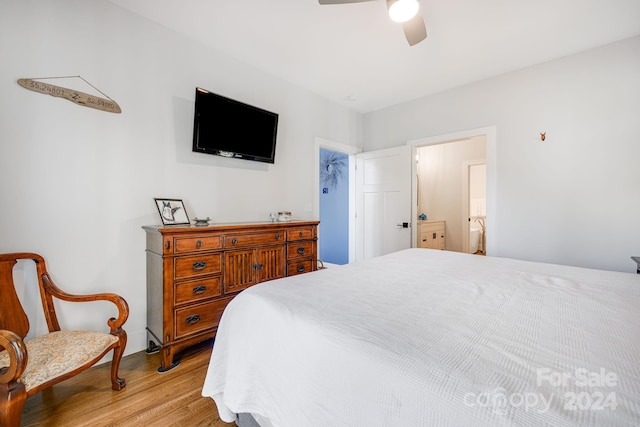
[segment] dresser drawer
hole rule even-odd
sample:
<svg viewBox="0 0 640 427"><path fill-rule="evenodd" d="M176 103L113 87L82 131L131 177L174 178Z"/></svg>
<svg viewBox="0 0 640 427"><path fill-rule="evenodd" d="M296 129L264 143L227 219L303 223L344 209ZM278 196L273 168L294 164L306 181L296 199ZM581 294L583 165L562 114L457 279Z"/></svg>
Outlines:
<svg viewBox="0 0 640 427"><path fill-rule="evenodd" d="M210 302L175 310L175 317L176 339L208 329L212 328L218 325L219 321L226 306L230 302L232 298L224 298Z"/></svg>
<svg viewBox="0 0 640 427"><path fill-rule="evenodd" d="M426 223L422 223L420 226L420 232L423 233L434 233L432 232L440 233L444 233L445 229L445 224L447 224L443 221L433 221L435 222Z"/></svg>
<svg viewBox="0 0 640 427"><path fill-rule="evenodd" d="M435 231L431 232L423 233L420 236L421 240L424 241L434 240L443 239L445 238L445 234L442 232Z"/></svg>
<svg viewBox="0 0 640 427"><path fill-rule="evenodd" d="M315 260L303 260L299 261L293 261L287 263L287 276L291 276L299 274L306 273L313 271L313 267Z"/></svg>
<svg viewBox="0 0 640 427"><path fill-rule="evenodd" d="M182 279L193 278L211 274L221 273L221 253L213 253L215 254L197 255L192 256L176 257L174 260L174 279Z"/></svg>
<svg viewBox="0 0 640 427"><path fill-rule="evenodd" d="M285 242L285 230L279 230L279 231L245 234L233 234L225 235L224 244L225 248L230 248L255 245L270 244Z"/></svg>
<svg viewBox="0 0 640 427"><path fill-rule="evenodd" d="M313 256L315 243L314 241L305 241L297 243L291 243L287 244L287 260L305 258Z"/></svg>
<svg viewBox="0 0 640 427"><path fill-rule="evenodd" d="M307 240L315 238L315 227L298 227L287 230L287 241Z"/></svg>
<svg viewBox="0 0 640 427"><path fill-rule="evenodd" d="M222 248L222 240L221 236L206 236L202 237L180 237L174 238L174 252L179 253L203 251L218 249Z"/></svg>
<svg viewBox="0 0 640 427"><path fill-rule="evenodd" d="M203 300L222 295L222 281L220 276L203 280L192 281L175 284L174 293L174 301L176 305Z"/></svg>

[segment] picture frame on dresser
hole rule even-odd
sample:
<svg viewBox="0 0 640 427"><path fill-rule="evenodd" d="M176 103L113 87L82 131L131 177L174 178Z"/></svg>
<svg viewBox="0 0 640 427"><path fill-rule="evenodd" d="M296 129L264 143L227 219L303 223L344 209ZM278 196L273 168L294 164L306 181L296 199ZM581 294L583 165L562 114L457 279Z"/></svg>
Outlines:
<svg viewBox="0 0 640 427"><path fill-rule="evenodd" d="M190 224L187 212L181 199L154 198L155 203L159 213L163 225L179 225Z"/></svg>

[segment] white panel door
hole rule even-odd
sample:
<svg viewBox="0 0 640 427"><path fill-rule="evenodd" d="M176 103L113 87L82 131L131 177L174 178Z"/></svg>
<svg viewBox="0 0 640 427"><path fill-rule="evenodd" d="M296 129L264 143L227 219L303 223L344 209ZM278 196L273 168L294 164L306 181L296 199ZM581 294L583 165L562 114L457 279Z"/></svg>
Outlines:
<svg viewBox="0 0 640 427"><path fill-rule="evenodd" d="M411 174L412 146L402 146L378 151L361 153L356 156L356 260L366 259L411 247Z"/></svg>

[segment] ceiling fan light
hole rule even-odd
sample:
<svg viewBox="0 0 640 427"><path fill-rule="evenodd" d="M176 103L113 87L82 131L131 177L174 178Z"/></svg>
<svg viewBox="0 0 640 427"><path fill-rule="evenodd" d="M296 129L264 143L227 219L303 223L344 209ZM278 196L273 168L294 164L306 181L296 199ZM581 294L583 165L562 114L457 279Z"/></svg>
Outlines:
<svg viewBox="0 0 640 427"><path fill-rule="evenodd" d="M388 10L390 18L395 22L405 22L416 16L419 9L419 4L417 0L388 0Z"/></svg>

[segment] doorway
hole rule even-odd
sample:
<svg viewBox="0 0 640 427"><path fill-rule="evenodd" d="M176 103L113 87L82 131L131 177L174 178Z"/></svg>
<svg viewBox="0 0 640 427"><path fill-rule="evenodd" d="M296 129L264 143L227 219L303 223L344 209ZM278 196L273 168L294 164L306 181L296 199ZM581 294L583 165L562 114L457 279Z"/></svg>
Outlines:
<svg viewBox="0 0 640 427"><path fill-rule="evenodd" d="M493 253L496 247L496 231L497 227L495 197L496 190L495 169L496 147L496 126L489 127L473 129L431 137L407 141L407 145L413 146L417 160L414 163L412 176L414 181L412 187L413 212L412 216L415 224L418 220L424 205L419 205L419 194L423 192L425 185L418 185L419 166L419 150L423 147L439 146L443 147L451 143L464 140L482 139L485 145L482 153L463 161L469 163L485 163L485 222L488 218L492 226L486 227L483 240L485 254ZM463 195L459 190L468 179L465 175L465 168L463 164L462 171L459 165L455 173L459 183L456 190L458 195L453 197L447 191L447 196L455 199L459 206L451 217L451 223L446 223L447 237L447 249L463 252L468 251L470 209L468 194ZM416 233L413 233L413 239L412 246L418 247ZM442 211L436 210L432 218L444 215ZM448 242L453 242L449 237L457 239L455 246L450 246Z"/></svg>
<svg viewBox="0 0 640 427"><path fill-rule="evenodd" d="M319 229L319 238L321 243L319 250L319 257L323 262L342 265L349 262L349 171L348 164L350 155L320 147L319 175L320 213L319 218L322 225Z"/></svg>
<svg viewBox="0 0 640 427"><path fill-rule="evenodd" d="M457 252L469 252L470 215L470 172L479 172L469 168L473 165L485 164L486 144L484 135L433 145L418 147L418 209L421 215L426 215L428 221L435 221L444 226L445 249ZM487 180L475 179L473 188L481 195L475 195L474 206L482 202L478 198L484 193L484 189L477 188ZM474 236L478 233L474 227Z"/></svg>
<svg viewBox="0 0 640 427"><path fill-rule="evenodd" d="M315 148L314 175L315 180L314 191L314 217L321 220L318 231L318 250L319 258L324 263L345 264L355 260L355 161L355 156L361 149L337 142L315 137ZM346 172L343 168L338 178L335 161L346 163ZM341 219L334 221L333 215ZM336 188L332 187L335 181ZM335 204L341 207L331 206Z"/></svg>

